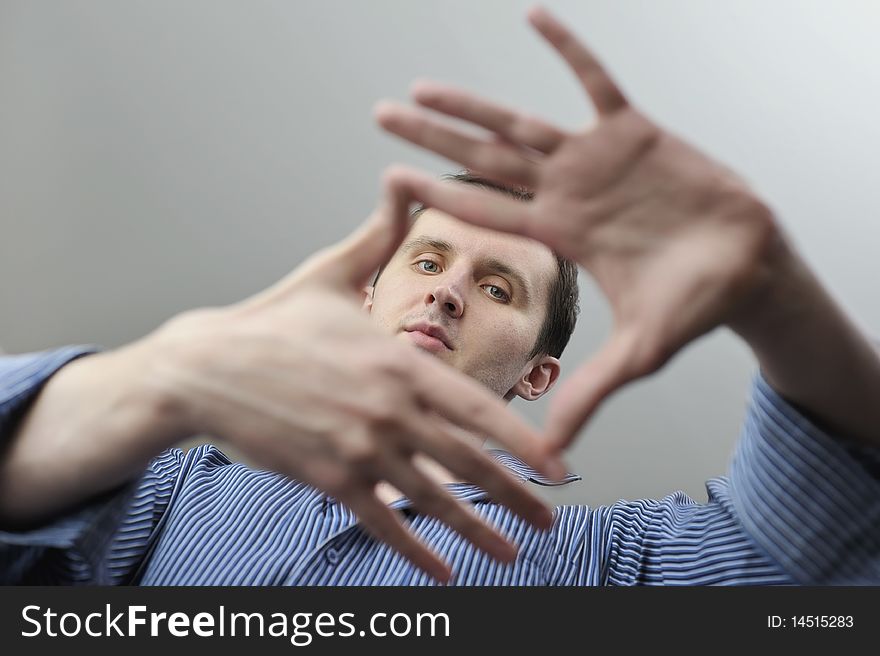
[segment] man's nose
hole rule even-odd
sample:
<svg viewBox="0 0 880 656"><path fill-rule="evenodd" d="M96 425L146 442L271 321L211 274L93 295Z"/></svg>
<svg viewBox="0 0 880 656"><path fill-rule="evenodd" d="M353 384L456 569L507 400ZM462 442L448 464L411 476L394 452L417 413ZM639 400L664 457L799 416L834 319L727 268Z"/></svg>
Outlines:
<svg viewBox="0 0 880 656"><path fill-rule="evenodd" d="M464 308L464 302L459 293L453 287L445 285L439 285L431 292L427 295L426 302L428 305L436 303L443 312L453 318L461 318Z"/></svg>

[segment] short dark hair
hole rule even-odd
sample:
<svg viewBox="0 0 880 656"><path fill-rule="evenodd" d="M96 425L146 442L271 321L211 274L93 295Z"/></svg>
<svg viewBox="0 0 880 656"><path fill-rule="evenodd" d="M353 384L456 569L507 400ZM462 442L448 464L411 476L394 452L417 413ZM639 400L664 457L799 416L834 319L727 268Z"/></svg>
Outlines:
<svg viewBox="0 0 880 656"><path fill-rule="evenodd" d="M576 264L554 252L557 265L557 277L550 285L547 312L534 346L528 357L530 359L538 355L546 354L555 357L560 357L568 343L575 327L579 310L579 292ZM466 171L460 173L443 175L443 179L477 186L503 193L523 202L533 201L534 193L525 188L508 186ZM420 205L412 213L413 220L430 207ZM374 288L385 266L378 270L373 281Z"/></svg>

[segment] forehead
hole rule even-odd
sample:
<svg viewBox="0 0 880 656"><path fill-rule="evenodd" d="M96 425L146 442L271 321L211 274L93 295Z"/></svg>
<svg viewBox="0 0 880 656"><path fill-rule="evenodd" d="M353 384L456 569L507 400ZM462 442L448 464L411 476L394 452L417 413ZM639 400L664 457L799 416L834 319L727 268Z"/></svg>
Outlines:
<svg viewBox="0 0 880 656"><path fill-rule="evenodd" d="M419 214L403 244L420 237L445 241L452 247L456 256L466 257L477 263L494 260L517 270L540 295L546 295L550 282L555 279L557 267L555 255L546 245L528 238L472 225L437 210L429 209Z"/></svg>

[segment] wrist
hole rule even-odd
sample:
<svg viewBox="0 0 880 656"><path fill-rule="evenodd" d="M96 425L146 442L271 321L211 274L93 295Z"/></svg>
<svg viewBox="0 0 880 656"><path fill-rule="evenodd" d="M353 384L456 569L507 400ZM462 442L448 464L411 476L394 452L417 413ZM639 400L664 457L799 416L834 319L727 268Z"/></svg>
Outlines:
<svg viewBox="0 0 880 656"><path fill-rule="evenodd" d="M774 390L813 422L831 435L836 435L877 448L880 422L880 406L876 403L880 389L880 357L872 345L801 260L792 254L780 269L778 276L752 308L751 316L744 315L729 324L750 346L759 363L763 377Z"/></svg>
<svg viewBox="0 0 880 656"><path fill-rule="evenodd" d="M787 338L816 308L817 302L822 296L822 291L817 281L795 251L790 248L781 234L777 232L768 242L762 257L755 266L751 288L726 322L729 328L742 338L758 356L763 350Z"/></svg>
<svg viewBox="0 0 880 656"><path fill-rule="evenodd" d="M170 354L166 353L163 344L149 336L108 354L103 373L118 384L118 391L112 396L121 421L127 422L132 428L131 433L140 436L139 440L147 450L154 454L171 447L177 442L191 435L185 404L175 388L162 373ZM101 375L97 369L92 375Z"/></svg>
<svg viewBox="0 0 880 656"><path fill-rule="evenodd" d="M154 425L162 427L158 436L160 440L175 442L209 430L205 423L198 396L192 393L191 379L202 377L216 359L216 354L206 342L216 326L205 326L204 322L211 319L210 315L214 310L200 309L185 312L170 319L156 330L131 346L132 352L126 355L126 368L138 370L138 374L132 376L139 396L144 400L142 406L145 413L151 415Z"/></svg>
<svg viewBox="0 0 880 656"><path fill-rule="evenodd" d="M143 364L143 374L139 380L146 397L151 399L154 410L160 416L167 431L181 439L203 433L214 433L215 427L210 420L212 399L205 395L204 382L215 380L218 374L218 353L222 350L216 345L218 329L228 321L228 317L217 315L225 308L201 308L182 313L170 319L138 344L142 351L137 357Z"/></svg>

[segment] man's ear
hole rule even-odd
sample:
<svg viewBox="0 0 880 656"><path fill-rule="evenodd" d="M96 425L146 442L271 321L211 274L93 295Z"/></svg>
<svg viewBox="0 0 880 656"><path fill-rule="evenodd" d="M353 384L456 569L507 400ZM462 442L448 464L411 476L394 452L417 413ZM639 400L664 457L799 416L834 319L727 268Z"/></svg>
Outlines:
<svg viewBox="0 0 880 656"><path fill-rule="evenodd" d="M374 286L368 285L363 288L362 292L364 296L363 301L362 309L364 309L367 313L371 312L373 301Z"/></svg>
<svg viewBox="0 0 880 656"><path fill-rule="evenodd" d="M538 399L551 389L558 378L561 369L559 359L548 355L544 355L530 361L517 383L510 391L515 395L530 401Z"/></svg>

